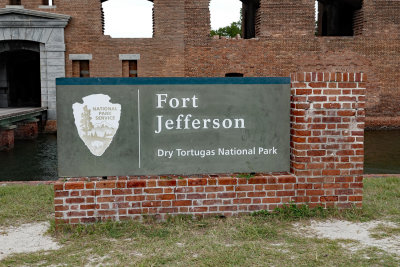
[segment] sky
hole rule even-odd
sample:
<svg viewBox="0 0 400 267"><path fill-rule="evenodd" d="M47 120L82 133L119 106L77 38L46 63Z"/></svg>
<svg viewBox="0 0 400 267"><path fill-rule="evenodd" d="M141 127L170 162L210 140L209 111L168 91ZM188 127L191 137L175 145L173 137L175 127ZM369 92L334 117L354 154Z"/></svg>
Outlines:
<svg viewBox="0 0 400 267"><path fill-rule="evenodd" d="M147 0L110 0L103 3L103 8L105 16L105 34L115 38L152 38L152 11L153 3ZM221 27L227 26L240 19L240 11L242 4L240 0L211 0L210 6L211 24L211 28L215 30ZM317 7L317 3L316 1L315 7Z"/></svg>
<svg viewBox="0 0 400 267"><path fill-rule="evenodd" d="M152 8L153 4L149 1L145 0L110 0L103 3L103 7L105 18L105 34L115 38L152 38ZM212 0L210 4L211 18L211 28L216 29L230 25L231 23L240 19L240 15L241 1L237 0Z"/></svg>

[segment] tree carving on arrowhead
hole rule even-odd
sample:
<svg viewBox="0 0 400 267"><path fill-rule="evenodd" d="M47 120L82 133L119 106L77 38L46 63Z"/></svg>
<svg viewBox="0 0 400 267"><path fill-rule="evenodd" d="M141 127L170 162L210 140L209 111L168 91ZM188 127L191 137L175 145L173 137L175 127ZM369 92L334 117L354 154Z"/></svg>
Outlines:
<svg viewBox="0 0 400 267"><path fill-rule="evenodd" d="M85 144L93 155L101 157L110 145L119 127L119 123L121 112L121 105L109 102L111 98L107 95L101 94L94 94L82 98L84 104L78 103L74 103L72 107L75 120L75 125L81 139Z"/></svg>
<svg viewBox="0 0 400 267"><path fill-rule="evenodd" d="M87 133L93 129L93 125L91 122L91 113L89 109L88 110L87 106L86 104L83 108L81 123L82 132L83 130L86 136L87 134Z"/></svg>

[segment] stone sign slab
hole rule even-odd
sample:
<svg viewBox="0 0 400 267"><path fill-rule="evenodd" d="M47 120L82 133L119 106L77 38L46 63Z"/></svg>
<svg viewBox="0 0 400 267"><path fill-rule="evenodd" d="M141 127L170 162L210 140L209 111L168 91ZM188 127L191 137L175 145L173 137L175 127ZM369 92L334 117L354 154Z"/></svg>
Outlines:
<svg viewBox="0 0 400 267"><path fill-rule="evenodd" d="M58 78L57 84L58 158L59 177L184 174L248 172L266 172L289 171L290 153L290 78Z"/></svg>

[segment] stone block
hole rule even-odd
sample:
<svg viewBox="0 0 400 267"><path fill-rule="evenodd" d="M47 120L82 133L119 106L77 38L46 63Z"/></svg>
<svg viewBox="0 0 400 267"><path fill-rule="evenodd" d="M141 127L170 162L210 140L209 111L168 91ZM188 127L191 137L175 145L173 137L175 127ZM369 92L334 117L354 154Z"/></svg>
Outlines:
<svg viewBox="0 0 400 267"><path fill-rule="evenodd" d="M40 37L42 34L43 29L37 28L36 27L33 33L32 40L38 42L40 42Z"/></svg>
<svg viewBox="0 0 400 267"><path fill-rule="evenodd" d="M56 120L57 118L57 116L55 108L51 108L53 109L49 109L47 112L48 121L49 120Z"/></svg>
<svg viewBox="0 0 400 267"><path fill-rule="evenodd" d="M52 33L52 28L45 28L42 33L40 40L41 43L48 43L49 41L50 36Z"/></svg>
<svg viewBox="0 0 400 267"><path fill-rule="evenodd" d="M55 59L62 60L64 63L64 52L58 51L47 51L46 54L46 58L49 59Z"/></svg>
<svg viewBox="0 0 400 267"><path fill-rule="evenodd" d="M64 33L63 29L59 28L60 29L53 29L52 33L51 34L48 39L47 43L52 44L56 43L60 43L64 44Z"/></svg>
<svg viewBox="0 0 400 267"><path fill-rule="evenodd" d="M18 39L23 40L27 39L26 38L26 34L27 28L19 28L19 34Z"/></svg>
<svg viewBox="0 0 400 267"><path fill-rule="evenodd" d="M34 32L35 34L35 29L33 28L27 28L25 34L26 41L27 40L33 40Z"/></svg>

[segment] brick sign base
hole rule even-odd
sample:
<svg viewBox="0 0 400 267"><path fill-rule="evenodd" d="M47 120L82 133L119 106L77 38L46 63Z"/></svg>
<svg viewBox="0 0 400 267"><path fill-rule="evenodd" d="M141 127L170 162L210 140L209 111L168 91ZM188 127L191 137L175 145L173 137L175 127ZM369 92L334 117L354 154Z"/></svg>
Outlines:
<svg viewBox="0 0 400 267"><path fill-rule="evenodd" d="M162 219L169 215L182 214L190 214L201 217L219 215L229 216L263 209L270 210L291 202L316 206L345 208L362 206L364 144L365 98L366 78L364 73L298 73L292 75L291 118L291 173L272 173L243 176L234 174L204 175L185 177L178 176L112 177L71 178L55 184L55 215L57 224L62 222L71 224L86 223L109 219L118 220L139 218L143 215L154 215Z"/></svg>

